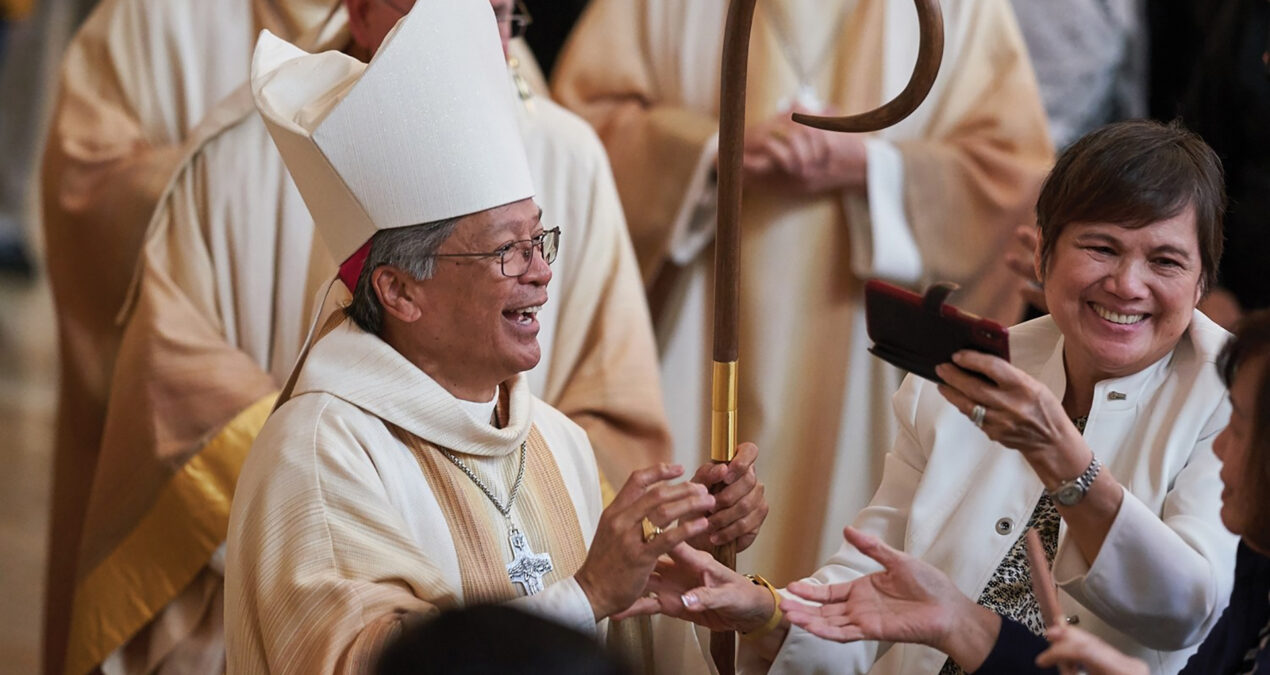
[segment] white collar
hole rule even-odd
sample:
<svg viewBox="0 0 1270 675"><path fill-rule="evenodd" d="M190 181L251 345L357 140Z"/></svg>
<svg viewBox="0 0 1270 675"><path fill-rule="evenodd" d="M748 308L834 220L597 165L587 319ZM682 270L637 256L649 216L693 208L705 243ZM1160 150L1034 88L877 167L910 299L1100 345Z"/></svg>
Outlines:
<svg viewBox="0 0 1270 675"><path fill-rule="evenodd" d="M533 399L523 374L516 375L505 384L509 391L508 421L501 429L488 424L488 414L479 421L465 411L462 402L377 336L365 332L346 319L313 346L296 382L293 397L309 393L326 393L344 400L431 443L459 453L493 457L506 455L514 451L527 439L531 424Z"/></svg>

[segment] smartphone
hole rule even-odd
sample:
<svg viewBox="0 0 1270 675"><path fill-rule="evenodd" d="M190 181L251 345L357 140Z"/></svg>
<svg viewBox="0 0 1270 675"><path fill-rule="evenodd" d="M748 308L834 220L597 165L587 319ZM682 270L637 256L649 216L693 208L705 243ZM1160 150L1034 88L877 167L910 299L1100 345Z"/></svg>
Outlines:
<svg viewBox="0 0 1270 675"><path fill-rule="evenodd" d="M898 367L935 382L943 382L935 373L935 365L951 362L952 354L963 349L973 349L1009 360L1008 329L994 321L980 317L943 302L955 288L956 284L944 283L932 285L924 296L879 280L869 280L865 287L866 320L867 332L874 345L868 350L876 356Z"/></svg>

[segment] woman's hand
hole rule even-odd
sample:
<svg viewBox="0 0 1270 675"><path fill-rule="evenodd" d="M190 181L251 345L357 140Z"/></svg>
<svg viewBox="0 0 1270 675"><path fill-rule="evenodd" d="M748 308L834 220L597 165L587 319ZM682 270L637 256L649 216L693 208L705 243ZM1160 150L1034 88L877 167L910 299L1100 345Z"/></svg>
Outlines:
<svg viewBox="0 0 1270 675"><path fill-rule="evenodd" d="M659 561L655 573L650 576L646 590L648 596L638 600L629 608L615 617L619 619L635 615L660 613L699 624L712 630L750 632L764 625L776 610L772 595L766 588L754 584L746 577L717 562L708 554L685 545L680 545L670 551L669 557Z"/></svg>
<svg viewBox="0 0 1270 675"><path fill-rule="evenodd" d="M938 386L940 394L966 416L974 419L975 406L984 406L981 429L990 439L1021 452L1049 490L1081 474L1090 463L1092 454L1056 396L1037 380L999 357L972 350L963 350L953 354L953 364L940 364L935 371L945 383ZM986 382L970 373L979 373L992 381Z"/></svg>
<svg viewBox="0 0 1270 675"><path fill-rule="evenodd" d="M1146 663L1126 655L1088 632L1075 628L1056 626L1047 630L1047 637L1051 643L1050 647L1039 655L1036 661L1037 665L1044 668L1050 668L1062 665L1074 666L1079 664L1079 669L1090 675L1149 675L1149 669Z"/></svg>
<svg viewBox="0 0 1270 675"><path fill-rule="evenodd" d="M804 599L821 605L811 606L787 599L780 605L790 622L819 637L839 642L874 640L925 644L944 651L967 670L978 668L991 650L1000 629L1000 619L996 614L978 605L961 593L942 571L919 559L894 549L872 536L849 527L843 531L847 542L882 565L886 569L846 583L821 586L795 581L786 590Z"/></svg>

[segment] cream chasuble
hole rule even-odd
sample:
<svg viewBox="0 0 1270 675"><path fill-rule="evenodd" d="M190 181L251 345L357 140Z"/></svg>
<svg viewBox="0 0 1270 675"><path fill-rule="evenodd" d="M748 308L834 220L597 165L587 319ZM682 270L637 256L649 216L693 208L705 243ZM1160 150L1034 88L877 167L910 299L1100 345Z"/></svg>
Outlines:
<svg viewBox="0 0 1270 675"><path fill-rule="evenodd" d="M863 280L877 275L916 286L942 278L964 284L955 303L1011 323L1019 308L1017 286L1001 259L1015 226L1030 221L1030 208L1052 158L1041 102L1010 8L1004 0L943 1L947 43L941 73L928 100L911 118L868 139L868 191L807 198L747 183L742 224L740 439L755 441L770 460L760 466L772 512L758 544L742 555L742 565L783 583L802 575L839 547L843 527L868 500L877 484L894 426L889 403L900 373L868 354L862 303ZM708 431L711 248L714 220L712 175L716 142L722 29L728 4L720 0L597 0L587 9L558 65L552 89L560 101L593 122L608 149L645 281L654 284L655 318L677 461L692 466L704 460ZM792 103L858 113L902 90L916 56L916 16L910 3L878 0L758 3L752 35L746 117L751 126L766 121Z"/></svg>
<svg viewBox="0 0 1270 675"><path fill-rule="evenodd" d="M314 344L291 396L264 427L243 470L232 509L226 564L226 633L230 673L292 673L367 672L379 650L408 616L471 603L506 601L590 634L599 631L586 595L571 577L584 560L602 508L595 459L583 430L530 394L524 376L510 380L502 429L473 419L446 391L389 346L345 321ZM448 448L505 504L516 480L520 443L526 443L525 480L508 516L534 553L550 555L553 568L542 591L529 597L510 582L506 566L511 559L507 521L474 482L438 451ZM699 672L704 662L684 663L681 653L668 650L676 659L658 672Z"/></svg>
<svg viewBox="0 0 1270 675"><path fill-rule="evenodd" d="M68 58L46 172L46 214L64 360L50 576L47 645L49 671L81 673L104 661L107 672L147 672L160 664L176 672L216 668L223 653L220 613L223 579L216 552L223 542L238 469L293 363L313 313L312 303L335 265L314 235L311 218L252 104L248 89L229 86L246 75L252 42L260 25L286 36L309 24L316 44L344 44L346 20L338 2L233 3L209 18L182 2L153 8L151 0L106 0L76 41ZM544 359L529 376L530 384L586 429L601 458L601 467L619 483L631 469L669 459L669 445L646 306L603 147L583 122L546 100L527 101L521 123L546 220L566 232L551 301L540 315ZM102 54L142 45L171 43L179 35L180 55L142 51L112 60ZM214 52L224 73L196 60ZM131 78L151 71L145 86ZM111 204L128 194L126 210ZM120 83L116 92L97 81Z"/></svg>

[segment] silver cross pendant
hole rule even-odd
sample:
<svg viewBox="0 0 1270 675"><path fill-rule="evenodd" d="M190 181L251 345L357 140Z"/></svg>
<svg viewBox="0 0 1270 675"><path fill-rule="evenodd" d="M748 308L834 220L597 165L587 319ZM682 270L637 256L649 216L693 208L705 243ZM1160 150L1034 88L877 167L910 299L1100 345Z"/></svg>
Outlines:
<svg viewBox="0 0 1270 675"><path fill-rule="evenodd" d="M526 595L533 595L543 590L543 577L553 569L550 555L545 553L539 554L532 551L529 547L526 537L516 527L512 526L509 532L509 541L512 551L512 560L506 566L507 571L510 581L521 586Z"/></svg>

